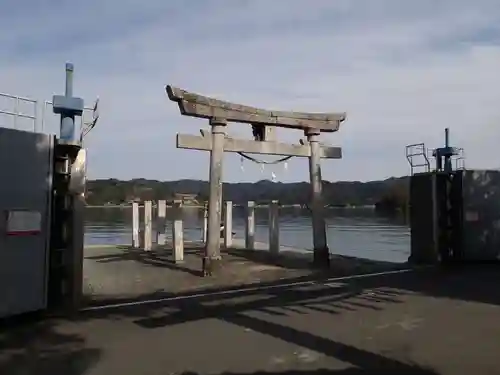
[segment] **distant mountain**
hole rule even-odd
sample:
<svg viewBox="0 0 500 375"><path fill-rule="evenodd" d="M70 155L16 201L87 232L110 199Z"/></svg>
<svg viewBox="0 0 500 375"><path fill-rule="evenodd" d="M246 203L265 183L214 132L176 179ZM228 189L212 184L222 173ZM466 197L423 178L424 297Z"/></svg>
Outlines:
<svg viewBox="0 0 500 375"><path fill-rule="evenodd" d="M101 180L88 180L86 197L88 205L121 204L134 201L171 199L177 194L185 194L194 195L199 202L208 200L208 181L192 180L163 181L140 179L125 181L114 179ZM399 177L381 181L361 182L357 181L323 182L323 191L325 204L335 206L348 206L377 205L381 208L404 204L407 200L408 177ZM232 201L236 204L243 204L248 201L267 202L275 199L284 204L308 204L310 200L310 184L305 182L289 183L275 183L268 180L262 180L255 183L223 183L223 191L224 199Z"/></svg>

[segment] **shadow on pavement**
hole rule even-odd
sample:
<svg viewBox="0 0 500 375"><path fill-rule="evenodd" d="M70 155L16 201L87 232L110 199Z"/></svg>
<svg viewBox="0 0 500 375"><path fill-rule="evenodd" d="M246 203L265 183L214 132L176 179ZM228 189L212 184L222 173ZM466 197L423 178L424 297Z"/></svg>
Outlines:
<svg viewBox="0 0 500 375"><path fill-rule="evenodd" d="M266 371L260 371L249 373L222 372L216 375L400 375L404 374L413 375L436 375L438 374L430 370L427 370L414 366L410 367L407 367L403 369L399 368L379 368L375 369L353 368L338 370L325 369L311 370L294 370L270 372ZM197 372L184 372L178 375L199 375Z"/></svg>
<svg viewBox="0 0 500 375"><path fill-rule="evenodd" d="M416 270L412 272L371 277L356 277L333 282L322 279L300 279L304 284L280 287L278 282L263 284L258 288L243 290L227 288L212 289L211 293L197 294L193 293L172 294L170 300L83 312L71 319L74 324L95 319L108 322L126 320L147 331L192 322L201 322L215 319L299 346L339 360L354 367L341 370L296 371L282 372L256 372L252 374L301 375L330 374L437 374L432 371L401 359L393 358L356 347L332 337L327 338L289 325L280 318L292 314L303 314L306 320L316 312L330 315L343 314L354 314L361 322L368 311L383 311L393 305L405 305L406 297L417 294L422 297L419 303L428 303L437 298L462 300L500 306L500 294L497 289L500 284L500 269L496 266L483 265L464 268L442 269L437 268ZM49 321L42 321L33 328L9 329L0 335L0 344L2 351L0 373L12 374L23 373L16 366L22 369L41 368L48 373L80 375L100 359L100 350L85 348L85 338L57 333ZM255 311L276 317L268 320L254 314ZM334 320L324 317L317 324L334 324ZM443 332L435 332L437 339L447 331L443 325ZM446 317L446 303L441 307Z"/></svg>
<svg viewBox="0 0 500 375"><path fill-rule="evenodd" d="M86 347L85 337L74 334L67 334L59 332L54 322L47 320L41 320L39 315L31 314L19 317L0 321L0 374L17 375L35 374L48 375L62 374L67 375L82 375L99 362L102 350Z"/></svg>
<svg viewBox="0 0 500 375"><path fill-rule="evenodd" d="M190 290L217 290L276 284L285 281L296 282L300 280L313 280L330 277L408 268L407 264L394 263L340 256L333 256L331 269L319 269L311 266L312 254L291 254L287 252L274 256L266 251L258 250L224 249L219 273L213 278L202 278L202 263L203 249L199 247L186 247L184 261L180 263L173 262L172 251L168 249L154 249L149 251L123 246L110 249L105 248L94 250L85 256L86 265L84 267L84 273L88 286L85 297L85 305L111 304L135 300L144 300L154 298L164 298L182 293L186 293ZM115 283L108 280L114 279L124 281L130 273L134 275L130 281ZM101 283L104 274L107 282ZM108 269L105 265L113 263ZM120 262L125 263L122 268ZM97 275L94 270L98 270Z"/></svg>
<svg viewBox="0 0 500 375"><path fill-rule="evenodd" d="M197 269L193 267L187 267L181 264L176 264L172 258L172 250L166 249L155 249L150 251L146 251L128 246L119 246L118 248L122 252L109 254L85 256L85 259L92 260L101 263L108 263L124 261L134 261L145 265L158 267L168 269L175 271L180 271L195 276L202 276L201 268ZM201 259L201 251L198 247L186 247L184 251L185 256L193 256Z"/></svg>

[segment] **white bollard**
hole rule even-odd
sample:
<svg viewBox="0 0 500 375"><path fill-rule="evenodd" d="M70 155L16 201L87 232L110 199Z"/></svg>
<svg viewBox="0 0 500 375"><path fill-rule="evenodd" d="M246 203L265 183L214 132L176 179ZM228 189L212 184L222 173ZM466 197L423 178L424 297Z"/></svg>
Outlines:
<svg viewBox="0 0 500 375"><path fill-rule="evenodd" d="M159 200L158 202L158 206L156 232L157 237L156 241L158 245L165 245L166 241L166 232L165 234L166 226L166 200Z"/></svg>
<svg viewBox="0 0 500 375"><path fill-rule="evenodd" d="M226 201L225 205L224 226L224 244L225 248L230 248L232 245L232 222L233 224L232 216L233 218L232 212L233 206L232 201Z"/></svg>
<svg viewBox="0 0 500 375"><path fill-rule="evenodd" d="M184 262L184 253L183 232L182 209L182 201L174 201L173 214L174 216L172 228L173 246L173 257L175 263Z"/></svg>
<svg viewBox="0 0 500 375"><path fill-rule="evenodd" d="M145 201L144 204L144 251L148 251L152 250L152 202L150 201Z"/></svg>
<svg viewBox="0 0 500 375"><path fill-rule="evenodd" d="M139 204L133 201L132 206L132 247L135 248L140 248L139 229Z"/></svg>
<svg viewBox="0 0 500 375"><path fill-rule="evenodd" d="M247 203L246 211L245 228L245 248L253 250L255 249L255 204L252 200Z"/></svg>
<svg viewBox="0 0 500 375"><path fill-rule="evenodd" d="M207 241L208 227L208 208L205 204L203 215L203 243L207 244L206 243Z"/></svg>

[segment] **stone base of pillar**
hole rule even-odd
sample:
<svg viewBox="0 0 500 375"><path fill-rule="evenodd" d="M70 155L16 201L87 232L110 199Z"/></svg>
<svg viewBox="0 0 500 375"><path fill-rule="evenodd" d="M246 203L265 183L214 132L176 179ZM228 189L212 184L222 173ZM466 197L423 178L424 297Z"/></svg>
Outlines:
<svg viewBox="0 0 500 375"><path fill-rule="evenodd" d="M313 263L314 267L319 268L330 268L330 254L329 249L330 248L327 247L323 248L318 248L314 249L313 258Z"/></svg>
<svg viewBox="0 0 500 375"><path fill-rule="evenodd" d="M219 256L213 257L207 256L203 258L203 265L202 263L203 275L204 277L211 276L217 273L218 270L220 269L221 265L222 258Z"/></svg>

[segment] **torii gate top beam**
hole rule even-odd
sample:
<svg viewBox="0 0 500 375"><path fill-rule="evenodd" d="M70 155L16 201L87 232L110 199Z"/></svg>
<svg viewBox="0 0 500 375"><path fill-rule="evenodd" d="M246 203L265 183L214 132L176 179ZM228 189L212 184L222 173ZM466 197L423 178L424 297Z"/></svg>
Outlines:
<svg viewBox="0 0 500 375"><path fill-rule="evenodd" d="M179 108L182 115L203 118L221 118L231 122L246 123L306 130L307 129L312 129L324 132L334 132L339 130L340 123L346 119L346 113L308 113L288 111L272 111L241 105L212 98L189 92L185 90L168 85L166 89L169 99L178 103Z"/></svg>

